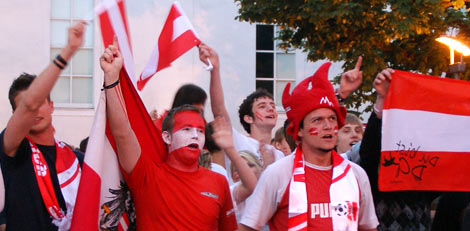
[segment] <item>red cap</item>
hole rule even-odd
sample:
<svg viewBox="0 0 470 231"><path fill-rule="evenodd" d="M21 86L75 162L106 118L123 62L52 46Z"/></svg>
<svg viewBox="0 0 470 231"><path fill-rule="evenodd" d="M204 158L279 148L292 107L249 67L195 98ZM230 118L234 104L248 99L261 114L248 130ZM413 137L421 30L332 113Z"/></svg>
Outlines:
<svg viewBox="0 0 470 231"><path fill-rule="evenodd" d="M297 135L300 123L309 112L319 108L329 108L335 111L338 119L338 127L340 128L344 125L344 121L346 114L346 110L344 106L340 107L334 92L333 87L328 79L328 71L331 63L327 62L320 67L313 75L305 79L295 87L291 94L289 94L290 90L290 83L287 84L284 90L282 98L282 103L288 119L290 123L289 127L287 129L287 133L297 140L298 140Z"/></svg>

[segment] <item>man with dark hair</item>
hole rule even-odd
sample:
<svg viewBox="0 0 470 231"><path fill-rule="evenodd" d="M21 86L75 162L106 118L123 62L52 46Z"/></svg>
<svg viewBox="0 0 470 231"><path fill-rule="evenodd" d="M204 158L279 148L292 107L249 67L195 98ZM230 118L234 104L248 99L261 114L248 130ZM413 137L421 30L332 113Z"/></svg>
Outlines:
<svg viewBox="0 0 470 231"><path fill-rule="evenodd" d="M293 138L299 141L296 152L270 165L263 173L252 195L248 200L244 215L241 221L242 230L259 230L269 221L270 230L373 230L377 227L378 223L375 213L370 186L366 173L359 166L340 157L334 150L336 143L338 129L344 125L344 119L346 112L345 107L340 107L327 76L330 63L326 63L321 66L314 75L300 82L290 94L290 83L284 90L282 102L290 123L287 131Z"/></svg>
<svg viewBox="0 0 470 231"><path fill-rule="evenodd" d="M142 153L140 145L127 117L125 110L122 104L123 100L119 82L119 73L122 67L122 58L117 46L116 37L114 43L107 48L99 60L104 73L105 90L107 101L107 116L112 134L115 140L120 166L128 175L126 181L132 194L136 209L137 225L138 230L237 230L232 201L226 179L221 175L198 166L198 159L204 144L205 137L204 133L205 122L200 112L196 107L188 105L171 109L162 124L162 139L167 145L167 150L161 150L157 153L161 158L157 161L153 161L151 155Z"/></svg>
<svg viewBox="0 0 470 231"><path fill-rule="evenodd" d="M171 109L181 106L186 105L184 104L192 105L196 107L203 113L205 104L207 97L207 95L203 89L193 84L185 84L179 88L175 96ZM168 112L167 109L159 118L155 108L150 114L154 117L154 124L161 132L161 125L164 119Z"/></svg>
<svg viewBox="0 0 470 231"><path fill-rule="evenodd" d="M13 82L9 91L9 98L13 111L12 115L5 129L0 135L0 161L5 180L5 198L6 224L8 230L69 230L81 173L79 162L83 161L83 154L73 152L63 143L54 138L55 129L52 124L53 103L49 97L50 92L61 72L73 55L82 44L84 39L85 22L81 21L68 29L68 43L57 56L38 77L24 73Z"/></svg>
<svg viewBox="0 0 470 231"><path fill-rule="evenodd" d="M255 116L260 123L261 122L266 121L267 129L272 129L275 125L277 121L277 113L275 113L275 106L272 94L266 90L262 88L258 88L256 91L247 96L240 106L239 109L239 116L240 122L247 133L252 134L252 128L251 124L253 124L255 120L254 121ZM268 115L263 116L260 111L257 111L258 107L260 109L265 109L269 112ZM253 130L260 129L256 126L253 126ZM263 127L263 125L258 126ZM255 133L257 131L253 131Z"/></svg>
<svg viewBox="0 0 470 231"><path fill-rule="evenodd" d="M198 108L200 109L198 110L204 111L204 107L207 97L207 95L203 89L193 84L186 84L180 87L175 95L173 103L171 108L175 108L183 105L186 104L192 105Z"/></svg>

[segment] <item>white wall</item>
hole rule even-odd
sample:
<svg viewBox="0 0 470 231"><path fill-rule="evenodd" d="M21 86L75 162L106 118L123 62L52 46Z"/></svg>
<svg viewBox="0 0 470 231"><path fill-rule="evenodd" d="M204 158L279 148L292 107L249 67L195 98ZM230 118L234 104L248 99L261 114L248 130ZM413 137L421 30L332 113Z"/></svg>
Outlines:
<svg viewBox="0 0 470 231"><path fill-rule="evenodd" d="M226 104L234 125L241 131L243 130L238 121L238 107L246 96L255 90L255 25L235 20L238 8L232 0L180 0L181 5L192 22L202 41L212 47L218 52L221 64L221 72ZM24 71L39 74L51 59L49 54L50 34L50 1L20 0L13 1L0 1L0 33L0 92L4 92L0 96L0 127L5 127L8 120L11 115L11 111L7 97L8 90L12 80ZM174 62L172 66L156 74L149 82L140 94L148 110L156 108L161 112L170 107L176 90L184 83L194 83L209 91L209 73L203 69L202 63L199 61L197 49L193 49ZM135 1L127 0L126 5L137 75L139 75L149 57L164 23L172 1L168 0L143 0ZM94 109L64 109L56 108L53 119L58 138L77 146L82 138L88 136L93 121ZM102 74L98 63L99 57L103 50L101 40L98 22L96 19L95 24L95 62L94 81L95 105L99 95L102 82ZM311 75L323 62L311 63L306 61L306 55L298 51L296 55L296 79L299 81ZM342 71L340 63L336 63L331 68L329 76L333 77ZM210 121L212 117L210 107L210 100L206 105L206 118ZM278 125L281 126L286 116L281 113Z"/></svg>

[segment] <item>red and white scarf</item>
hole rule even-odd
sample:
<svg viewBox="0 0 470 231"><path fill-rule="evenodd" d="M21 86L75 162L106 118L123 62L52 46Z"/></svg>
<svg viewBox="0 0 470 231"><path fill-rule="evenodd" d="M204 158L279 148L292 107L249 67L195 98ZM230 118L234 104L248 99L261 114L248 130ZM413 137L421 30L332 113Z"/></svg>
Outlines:
<svg viewBox="0 0 470 231"><path fill-rule="evenodd" d="M47 210L52 218L52 222L57 226L59 231L69 230L72 219L73 210L78 189L81 173L79 162L74 153L62 142L56 140L56 162L55 166L58 179L67 209L67 212L62 211L58 202L54 189L49 169L44 157L42 153L32 141L27 136L32 152L32 162L38 185L42 198Z"/></svg>
<svg viewBox="0 0 470 231"><path fill-rule="evenodd" d="M332 173L332 183L329 190L330 196L330 213L332 218L333 230L358 230L358 216L360 195L360 191L357 180L348 162L341 157L334 151L332 151L333 172ZM308 206L303 155L301 148L297 148L295 155L292 177L290 182L289 195L288 222L288 231L307 230L308 220Z"/></svg>

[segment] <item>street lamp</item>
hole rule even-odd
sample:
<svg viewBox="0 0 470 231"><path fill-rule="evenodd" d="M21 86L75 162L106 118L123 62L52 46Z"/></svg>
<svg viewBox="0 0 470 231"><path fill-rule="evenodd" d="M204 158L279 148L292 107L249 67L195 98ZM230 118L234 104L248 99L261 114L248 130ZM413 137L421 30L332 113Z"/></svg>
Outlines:
<svg viewBox="0 0 470 231"><path fill-rule="evenodd" d="M445 36L440 37L435 40L437 41L444 44L448 46L450 50L450 58L449 73L452 74L455 79L459 79L458 73L463 73L465 70L465 64L463 61L463 57L465 56L469 56L470 54L470 48L459 41L453 38ZM461 57L460 62L454 63L454 51L461 53Z"/></svg>

